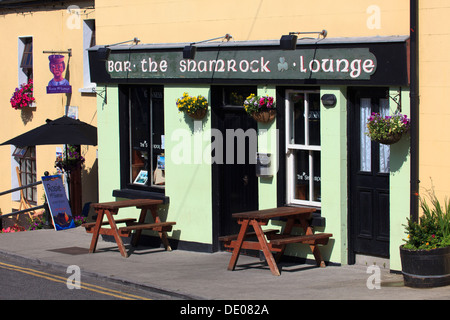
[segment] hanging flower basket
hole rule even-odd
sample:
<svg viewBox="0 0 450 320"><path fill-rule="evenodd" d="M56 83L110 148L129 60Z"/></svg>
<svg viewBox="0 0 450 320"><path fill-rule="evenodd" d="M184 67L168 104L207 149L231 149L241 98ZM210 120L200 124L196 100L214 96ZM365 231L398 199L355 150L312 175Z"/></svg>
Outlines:
<svg viewBox="0 0 450 320"><path fill-rule="evenodd" d="M264 123L268 123L273 121L276 115L276 110L272 109L273 110L265 110L257 112L255 112L252 114L251 115L257 122Z"/></svg>
<svg viewBox="0 0 450 320"><path fill-rule="evenodd" d="M10 100L10 101L12 108L16 109L22 109L26 107L29 107L33 105L35 101L35 99L33 96L33 80L29 79L28 83L21 84L19 88L16 88Z"/></svg>
<svg viewBox="0 0 450 320"><path fill-rule="evenodd" d="M196 120L200 120L204 118L207 112L208 107L208 103L207 99L203 96L199 95L195 97L189 96L188 93L184 92L182 97L178 99L176 103L178 108L179 112L185 112L191 117Z"/></svg>
<svg viewBox="0 0 450 320"><path fill-rule="evenodd" d="M371 139L372 141L377 142L388 145L394 144L400 140L402 136L408 132L410 128L410 120L407 116L397 112L393 115L384 117L378 113L372 113L370 117L368 118L367 127L369 131L367 134Z"/></svg>
<svg viewBox="0 0 450 320"><path fill-rule="evenodd" d="M206 114L207 110L208 109L199 109L193 112L187 111L186 110L187 115L196 120L200 120L204 118Z"/></svg>
<svg viewBox="0 0 450 320"><path fill-rule="evenodd" d="M274 120L276 114L276 110L275 101L273 97L265 96L256 96L255 94L251 94L244 102L244 107L246 112L254 118L257 122L264 123L268 123Z"/></svg>
<svg viewBox="0 0 450 320"><path fill-rule="evenodd" d="M384 137L386 138L382 138L374 140L376 142L378 142L382 144L389 145L396 143L400 140L403 135L403 133L396 133L398 134L394 134Z"/></svg>
<svg viewBox="0 0 450 320"><path fill-rule="evenodd" d="M60 170L64 172L68 172L72 171L76 168L81 166L85 162L85 158L82 156L78 147L73 145L67 145L67 148L64 153L64 159L62 158L58 158L55 162L55 167L59 168Z"/></svg>

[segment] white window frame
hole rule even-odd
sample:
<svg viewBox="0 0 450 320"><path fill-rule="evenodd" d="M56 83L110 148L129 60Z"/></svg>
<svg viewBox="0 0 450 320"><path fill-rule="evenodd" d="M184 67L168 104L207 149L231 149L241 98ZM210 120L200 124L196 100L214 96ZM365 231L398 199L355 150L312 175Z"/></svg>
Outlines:
<svg viewBox="0 0 450 320"><path fill-rule="evenodd" d="M321 152L321 145L309 145L309 125L308 121L305 121L305 139L304 144L291 143L291 133L293 129L292 117L293 111L293 104L289 96L294 93L305 95L305 113L309 115L309 101L307 98L308 94L314 93L316 94L321 92L318 90L286 90L285 101L286 106L285 119L286 129L285 127L286 155L286 165L287 203L290 204L311 206L321 208L321 202L317 201L295 199L296 186L295 167L295 150L305 150L309 151L309 170L310 176L314 177L314 166L312 153L315 151ZM314 199L314 179L309 179L309 190L310 198Z"/></svg>
<svg viewBox="0 0 450 320"><path fill-rule="evenodd" d="M89 59L88 50L91 46L91 41L92 37L95 32L95 19L89 19L87 20L83 20L83 88L80 88L79 91L81 93L95 93L96 83L92 82L90 76Z"/></svg>
<svg viewBox="0 0 450 320"><path fill-rule="evenodd" d="M31 36L21 36L19 37L18 38L18 86L19 86L28 82L28 77L21 67L21 64L24 52L25 44L25 43L29 38L33 43L33 37Z"/></svg>

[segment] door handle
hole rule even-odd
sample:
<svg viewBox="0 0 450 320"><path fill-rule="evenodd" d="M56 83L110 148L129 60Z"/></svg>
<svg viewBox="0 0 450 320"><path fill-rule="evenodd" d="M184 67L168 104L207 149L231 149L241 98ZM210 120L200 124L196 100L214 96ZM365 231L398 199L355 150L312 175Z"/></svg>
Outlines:
<svg viewBox="0 0 450 320"><path fill-rule="evenodd" d="M245 187L246 186L247 186L249 181L248 176L249 175L244 175L244 177L242 179Z"/></svg>

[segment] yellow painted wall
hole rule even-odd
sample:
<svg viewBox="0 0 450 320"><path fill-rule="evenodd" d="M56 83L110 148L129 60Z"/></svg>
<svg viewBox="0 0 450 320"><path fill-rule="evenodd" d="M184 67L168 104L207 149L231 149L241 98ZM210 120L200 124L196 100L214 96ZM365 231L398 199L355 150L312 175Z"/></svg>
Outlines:
<svg viewBox="0 0 450 320"><path fill-rule="evenodd" d="M373 36L382 35L409 35L409 0L371 0L345 1L325 0L321 1L295 0L190 0L131 0L126 2L118 0L96 0L96 6L98 44L110 44L138 37L144 43L194 42L217 37L230 33L236 41L277 39L291 31L320 31L326 28L329 37Z"/></svg>
<svg viewBox="0 0 450 320"><path fill-rule="evenodd" d="M63 5L60 9L51 9L47 8L31 9L25 12L15 11L0 11L0 38L2 42L2 47L0 51L0 141L3 142L18 135L44 124L46 119L55 119L65 115L65 105L78 106L79 119L95 126L97 125L95 94L81 94L78 89L83 88L83 28L67 10L67 6ZM34 95L37 107L24 111L12 109L9 101L18 83L18 42L20 37L33 36L33 53ZM46 87L52 75L49 69L48 53L44 55L43 51L66 51L70 47L73 53L69 61L65 54L66 70L66 77L72 86L72 94L46 94ZM97 197L97 174L96 147L92 146L82 146L82 153L86 160L85 170L82 177L83 202L96 201ZM37 168L38 181L45 171L56 173L54 166L56 145L36 147ZM11 170L10 145L0 146L0 191L11 189ZM3 213L10 213L12 208L18 208L18 203L11 201L11 194L0 196L0 208ZM86 2L81 2L80 7L80 19L95 19L94 10L86 7ZM43 189L41 184L38 188L38 205L43 204Z"/></svg>
<svg viewBox="0 0 450 320"><path fill-rule="evenodd" d="M448 160L450 156L450 108L447 99L450 88L450 22L448 18L450 11L447 0L430 0L428 1L420 1L419 32L419 78L420 86L419 91L420 99L419 112L420 116L419 133L420 140L419 163L420 195L424 197L433 184L437 195L441 200L450 195L450 164Z"/></svg>

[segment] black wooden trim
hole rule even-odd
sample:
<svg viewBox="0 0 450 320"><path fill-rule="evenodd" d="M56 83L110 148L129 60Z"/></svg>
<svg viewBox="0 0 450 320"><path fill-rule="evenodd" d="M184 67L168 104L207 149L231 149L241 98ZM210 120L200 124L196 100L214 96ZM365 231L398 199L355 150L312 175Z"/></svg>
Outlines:
<svg viewBox="0 0 450 320"><path fill-rule="evenodd" d="M140 191L165 195L165 188L160 188L152 186L141 186L130 183L129 178L129 173L130 163L129 154L131 146L129 140L129 100L130 96L129 89L134 86L126 85L119 85L119 125L119 137L120 173L120 185L121 189ZM142 85L142 87L150 88L153 86L147 85Z"/></svg>
<svg viewBox="0 0 450 320"><path fill-rule="evenodd" d="M169 202L169 197L168 197L161 193L140 190L126 189L118 189L113 191L112 195L115 197L130 199L152 199L163 200L163 204L168 204Z"/></svg>

